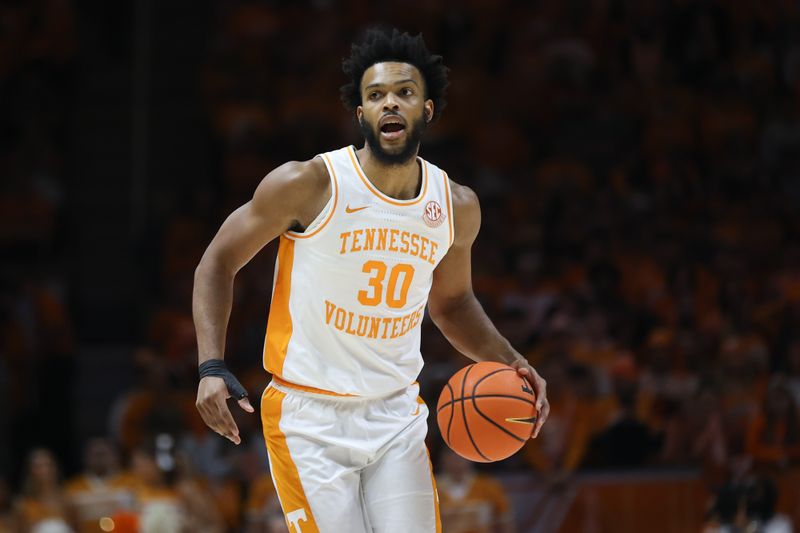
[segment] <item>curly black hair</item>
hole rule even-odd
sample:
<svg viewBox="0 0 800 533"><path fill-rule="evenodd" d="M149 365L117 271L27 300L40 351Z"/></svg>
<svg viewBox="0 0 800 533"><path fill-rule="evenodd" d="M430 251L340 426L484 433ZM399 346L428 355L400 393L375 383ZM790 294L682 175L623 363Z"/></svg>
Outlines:
<svg viewBox="0 0 800 533"><path fill-rule="evenodd" d="M447 78L448 68L444 65L442 56L430 53L421 35L412 36L406 32L401 33L398 29L393 29L391 34L380 29L369 29L362 42L352 44L350 57L343 60L342 68L350 81L340 88L342 102L349 110L353 110L362 103L360 85L364 72L374 64L387 61L396 61L410 64L417 68L423 77L425 85L425 98L433 100L434 112L431 122L437 121L446 105L444 95L448 82Z"/></svg>

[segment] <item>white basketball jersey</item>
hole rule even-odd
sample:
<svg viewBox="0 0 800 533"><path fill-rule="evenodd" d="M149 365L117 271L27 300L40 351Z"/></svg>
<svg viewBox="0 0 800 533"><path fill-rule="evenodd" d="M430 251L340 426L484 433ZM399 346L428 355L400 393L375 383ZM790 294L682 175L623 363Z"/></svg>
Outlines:
<svg viewBox="0 0 800 533"><path fill-rule="evenodd" d="M381 193L369 180L360 166L353 146L320 155L331 178L331 200L304 233L288 231L281 235L264 351L264 366L274 376L297 385L343 394L378 396L407 387L416 379L423 365L420 349L420 327L432 281L433 271L452 245L454 230L449 179L444 171L419 157L422 179L419 196L409 200L398 200Z"/></svg>

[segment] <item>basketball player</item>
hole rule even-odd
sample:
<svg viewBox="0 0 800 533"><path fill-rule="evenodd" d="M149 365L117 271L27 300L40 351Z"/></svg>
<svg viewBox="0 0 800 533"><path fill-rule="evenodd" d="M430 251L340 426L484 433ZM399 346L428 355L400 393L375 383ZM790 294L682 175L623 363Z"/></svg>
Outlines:
<svg viewBox="0 0 800 533"><path fill-rule="evenodd" d="M226 327L232 304L234 274L271 240L280 238L273 292L265 340L264 366L273 376L261 399L261 413L273 479L290 532L440 532L438 502L425 442L428 410L419 397L416 378L423 364L420 352L420 326L426 305L435 324L458 350L475 361L492 360L508 363L533 384L540 414L533 432L537 435L549 412L544 381L493 325L472 292L470 252L480 225L480 207L473 191L450 180L444 170L417 156L422 132L441 113L447 71L440 56L430 55L422 39L395 30L390 34L372 30L342 65L351 82L341 89L345 105L354 110L366 142L362 148L344 147L301 162L288 162L266 175L251 200L228 216L196 269L193 308L198 338L200 373L197 407L208 426L238 445L241 439L225 401L232 396L246 412L254 412L244 390L223 364Z"/></svg>

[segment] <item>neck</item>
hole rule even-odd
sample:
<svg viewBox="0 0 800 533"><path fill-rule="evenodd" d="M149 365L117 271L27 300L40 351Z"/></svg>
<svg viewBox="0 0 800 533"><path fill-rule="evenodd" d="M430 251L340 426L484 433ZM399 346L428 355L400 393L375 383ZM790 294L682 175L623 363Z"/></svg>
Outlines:
<svg viewBox="0 0 800 533"><path fill-rule="evenodd" d="M398 165L387 165L381 162L372 152L369 146L366 142L364 147L356 151L359 162L368 179L382 192L391 197L399 199L410 199L416 196L421 185L421 169L416 157L416 153L405 163Z"/></svg>

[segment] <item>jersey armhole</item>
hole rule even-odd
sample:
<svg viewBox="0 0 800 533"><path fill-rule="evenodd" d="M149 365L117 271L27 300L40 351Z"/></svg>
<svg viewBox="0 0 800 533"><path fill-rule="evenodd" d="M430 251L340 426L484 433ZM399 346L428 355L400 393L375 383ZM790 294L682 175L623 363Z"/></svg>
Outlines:
<svg viewBox="0 0 800 533"><path fill-rule="evenodd" d="M323 228L327 225L333 217L337 207L339 194L338 187L338 180L327 153L316 156L322 159L326 167L331 184L331 196L319 214L303 232L297 232L290 230L285 231L283 235L291 240L310 238L320 233Z"/></svg>
<svg viewBox="0 0 800 533"><path fill-rule="evenodd" d="M444 183L446 200L446 205L448 213L449 235L449 246L453 246L455 234L454 219L454 212L452 204L452 196L449 177L443 169L442 174L444 179Z"/></svg>

